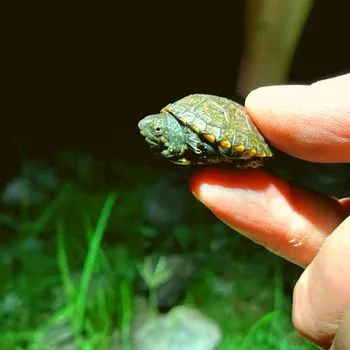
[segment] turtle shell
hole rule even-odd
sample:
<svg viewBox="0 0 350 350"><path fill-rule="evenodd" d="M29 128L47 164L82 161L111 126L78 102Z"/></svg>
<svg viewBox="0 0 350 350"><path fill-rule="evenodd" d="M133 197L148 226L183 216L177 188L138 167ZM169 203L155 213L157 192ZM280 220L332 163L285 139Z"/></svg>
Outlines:
<svg viewBox="0 0 350 350"><path fill-rule="evenodd" d="M182 123L219 150L219 154L224 158L231 160L236 159L261 161L263 158L272 156L272 152L259 131L252 121L244 107L237 103L229 99L217 96L205 94L192 94L181 99L164 107L161 112L169 112Z"/></svg>

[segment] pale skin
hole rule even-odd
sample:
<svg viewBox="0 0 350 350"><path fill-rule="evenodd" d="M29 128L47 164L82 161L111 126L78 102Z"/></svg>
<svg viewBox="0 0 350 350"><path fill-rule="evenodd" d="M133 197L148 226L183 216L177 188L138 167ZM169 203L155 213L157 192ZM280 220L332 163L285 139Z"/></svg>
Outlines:
<svg viewBox="0 0 350 350"><path fill-rule="evenodd" d="M305 268L294 289L292 321L295 327L303 336L326 349L339 350L350 349L350 198L337 199L296 187L261 170L229 171L204 169L198 171L192 178L191 187L195 196L226 224L275 253ZM295 157L314 162L343 163L350 163L350 73L309 85L264 87L250 92L245 104L249 114L268 141L277 148Z"/></svg>

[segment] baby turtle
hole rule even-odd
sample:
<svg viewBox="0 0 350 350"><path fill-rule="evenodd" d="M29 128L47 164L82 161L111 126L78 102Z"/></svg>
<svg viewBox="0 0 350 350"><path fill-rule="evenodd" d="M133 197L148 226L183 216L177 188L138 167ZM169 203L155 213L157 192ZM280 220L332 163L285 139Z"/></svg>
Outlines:
<svg viewBox="0 0 350 350"><path fill-rule="evenodd" d="M272 152L243 106L226 98L205 94L192 94L164 107L159 114L150 115L141 120L138 125L140 132L144 137L149 146L158 150L162 156L174 163L183 165L194 164L208 164L224 162L232 162L239 168L254 168L262 165L263 158L272 156Z"/></svg>

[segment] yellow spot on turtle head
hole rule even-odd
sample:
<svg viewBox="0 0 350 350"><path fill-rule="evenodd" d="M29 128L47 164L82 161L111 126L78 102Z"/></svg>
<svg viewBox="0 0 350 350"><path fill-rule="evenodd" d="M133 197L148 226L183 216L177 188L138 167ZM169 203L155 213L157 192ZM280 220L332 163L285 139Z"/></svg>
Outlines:
<svg viewBox="0 0 350 350"><path fill-rule="evenodd" d="M251 149L247 151L247 154L251 157L255 156L257 152L255 149Z"/></svg>
<svg viewBox="0 0 350 350"><path fill-rule="evenodd" d="M238 145L234 147L235 151L238 152L242 152L240 153L244 152L245 148L243 145Z"/></svg>
<svg viewBox="0 0 350 350"><path fill-rule="evenodd" d="M222 140L221 142L220 140L220 146L224 148L229 149L231 148L231 144L230 141L226 140Z"/></svg>
<svg viewBox="0 0 350 350"><path fill-rule="evenodd" d="M210 134L203 134L203 137L209 141L209 142L214 143L215 141L215 136L214 136Z"/></svg>

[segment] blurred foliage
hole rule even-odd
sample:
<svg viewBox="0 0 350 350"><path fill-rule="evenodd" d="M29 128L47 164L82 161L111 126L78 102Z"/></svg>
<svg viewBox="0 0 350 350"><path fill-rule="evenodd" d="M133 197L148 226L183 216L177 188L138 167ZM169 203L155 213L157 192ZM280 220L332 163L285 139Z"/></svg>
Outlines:
<svg viewBox="0 0 350 350"><path fill-rule="evenodd" d="M269 344L269 349L277 348L282 338L286 343L286 349L300 348L300 340L287 341L286 334L293 334L289 319L291 290L300 270L232 231L220 222L205 208L194 200L189 207L190 220L181 220L166 227L148 219L144 204L148 202L152 187L169 176L174 177L166 169L155 172L152 167L124 163L106 164L90 159L89 171L84 170L84 179L80 174L80 154L74 154L67 163L57 163L53 169L61 181L49 200L25 206L3 206L1 221L2 245L0 255L1 272L0 341L3 349L25 348L29 343L36 350L50 338L57 339L55 349L68 342L100 349L109 349L117 331L119 343L128 344L132 330L132 319L135 312L135 302L140 295L149 296L150 309L156 311L158 301L156 291L172 277L163 263L172 254L183 258L184 264L194 266L181 294L173 302L191 305L199 309L218 323L224 334L221 349L241 348L248 348L253 344ZM141 276L150 288L150 295L136 282ZM157 265L150 264L150 252L159 257ZM185 187L183 193L188 200L193 199ZM188 186L186 182L181 180L176 186ZM186 179L187 174L181 174L181 179ZM171 206L169 210L178 210Z"/></svg>

